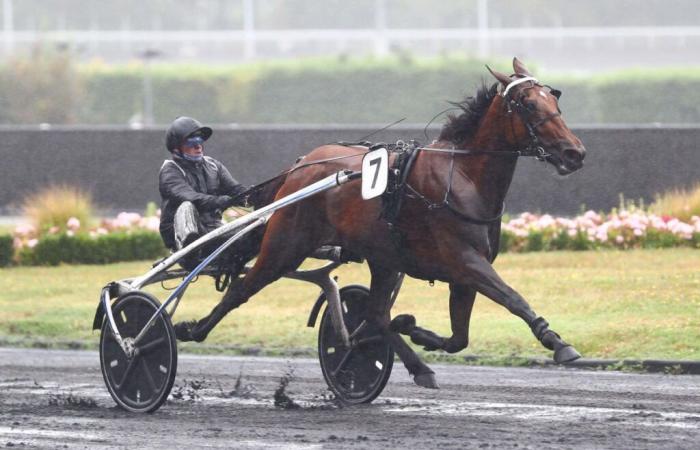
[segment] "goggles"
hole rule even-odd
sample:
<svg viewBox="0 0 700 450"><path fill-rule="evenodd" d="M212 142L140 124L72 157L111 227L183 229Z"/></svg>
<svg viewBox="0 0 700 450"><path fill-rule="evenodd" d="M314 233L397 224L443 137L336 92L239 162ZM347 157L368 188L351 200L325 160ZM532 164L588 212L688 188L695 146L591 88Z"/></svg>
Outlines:
<svg viewBox="0 0 700 450"><path fill-rule="evenodd" d="M183 145L189 147L195 147L200 146L204 143L205 139L200 136L194 136L188 138L184 141Z"/></svg>

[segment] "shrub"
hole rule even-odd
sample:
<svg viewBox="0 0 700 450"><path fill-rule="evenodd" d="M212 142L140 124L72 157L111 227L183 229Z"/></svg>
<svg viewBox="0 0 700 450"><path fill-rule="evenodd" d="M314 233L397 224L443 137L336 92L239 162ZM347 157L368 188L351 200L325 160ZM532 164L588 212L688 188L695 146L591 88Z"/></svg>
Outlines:
<svg viewBox="0 0 700 450"><path fill-rule="evenodd" d="M568 249L572 247L572 241L567 231L565 230L558 230L560 231L555 231L551 239L549 240L547 248L549 250L563 250Z"/></svg>
<svg viewBox="0 0 700 450"><path fill-rule="evenodd" d="M103 264L123 261L155 259L164 255L166 251L159 234L148 231L136 231L134 232L116 232L109 234L92 237L86 234L80 234L72 236L66 233L44 236L33 248L25 247L20 250L20 260L22 264L37 265L57 265L61 263L84 264Z"/></svg>
<svg viewBox="0 0 700 450"><path fill-rule="evenodd" d="M74 123L78 120L79 109L85 91L67 52L54 52L40 47L33 50L30 56L13 58L6 63L0 73L0 96L3 100L3 106L0 110L0 122L9 123Z"/></svg>
<svg viewBox="0 0 700 450"><path fill-rule="evenodd" d="M413 58L399 55L385 58L309 58L301 60L207 67L202 65L154 64L148 69L142 64L108 66L95 63L74 68L65 55L37 52L32 58L15 61L0 67L0 97L10 106L0 110L0 123L126 123L134 116L142 112L144 70L151 70L156 123L168 123L179 115L188 115L212 123L385 123L403 117L414 123L426 122L451 102L473 94L478 84L496 82L484 69L484 61L455 55L447 55L431 58ZM568 123L697 123L700 119L700 69L675 70L665 68L639 71L629 70L586 77L540 75L543 81L563 90L562 107ZM509 60L487 61L494 68L508 72ZM685 93L670 103L666 95L670 86Z"/></svg>
<svg viewBox="0 0 700 450"><path fill-rule="evenodd" d="M525 246L525 251L541 251L545 248L544 241L545 239L543 231L538 231L532 230L528 236L527 242Z"/></svg>
<svg viewBox="0 0 700 450"><path fill-rule="evenodd" d="M93 207L91 197L76 187L64 185L52 185L44 188L26 198L23 203L24 214L40 234L46 233L53 228L54 232L59 231L65 231L69 225L69 220L73 223L75 228L85 227L89 225L92 220Z"/></svg>
<svg viewBox="0 0 700 450"><path fill-rule="evenodd" d="M515 239L515 233L505 230L501 230L499 245L499 253L503 253L511 250L513 246L513 242Z"/></svg>
<svg viewBox="0 0 700 450"><path fill-rule="evenodd" d="M649 210L658 215L675 217L683 221L689 221L694 216L700 216L700 183L689 189L677 189L669 191L657 196L654 202L650 205Z"/></svg>
<svg viewBox="0 0 700 450"><path fill-rule="evenodd" d="M570 249L578 251L589 250L594 248L594 243L589 239L587 234L583 231L579 230L573 237L570 242Z"/></svg>
<svg viewBox="0 0 700 450"><path fill-rule="evenodd" d="M0 267L4 267L9 265L12 260L14 251L13 246L13 237L10 235L0 235Z"/></svg>

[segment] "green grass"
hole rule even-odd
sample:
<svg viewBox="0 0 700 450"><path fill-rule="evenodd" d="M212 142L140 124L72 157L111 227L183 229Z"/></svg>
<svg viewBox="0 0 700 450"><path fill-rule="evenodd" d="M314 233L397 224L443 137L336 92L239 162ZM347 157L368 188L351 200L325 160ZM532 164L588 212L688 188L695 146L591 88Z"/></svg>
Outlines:
<svg viewBox="0 0 700 450"><path fill-rule="evenodd" d="M637 358L700 359L700 251L689 249L665 250L530 253L502 255L495 266L504 279L527 299L535 311L546 318L554 329L588 358ZM147 261L98 266L18 267L0 270L0 343L30 343L38 341L71 341L95 347L99 335L90 329L101 286L110 281L143 273L151 266ZM296 281L284 280L267 287L249 302L230 314L210 335L207 343L229 348L257 348L266 353L286 352L290 349L310 349L316 346L316 330L305 327L308 312L320 290L312 285ZM524 323L491 300L478 296L471 321L470 347L461 354L497 356L550 356L550 352L540 346ZM440 282L431 288L426 282L410 279L405 282L393 313L413 313L417 318L418 324L444 335L449 333L448 287ZM177 312L176 320L199 318L207 313L220 297L209 278L203 278L191 287ZM337 270L340 285L369 282L367 267L354 264ZM158 285L148 289L163 300L167 294ZM202 346L188 345L189 351L203 350Z"/></svg>

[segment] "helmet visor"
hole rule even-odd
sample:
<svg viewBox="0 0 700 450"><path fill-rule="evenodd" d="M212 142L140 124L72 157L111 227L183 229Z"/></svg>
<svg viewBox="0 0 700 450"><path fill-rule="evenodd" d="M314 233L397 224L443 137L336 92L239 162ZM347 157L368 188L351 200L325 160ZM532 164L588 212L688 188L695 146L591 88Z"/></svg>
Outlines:
<svg viewBox="0 0 700 450"><path fill-rule="evenodd" d="M195 147L200 146L204 143L205 139L201 136L192 136L188 138L183 142L183 146L192 148Z"/></svg>

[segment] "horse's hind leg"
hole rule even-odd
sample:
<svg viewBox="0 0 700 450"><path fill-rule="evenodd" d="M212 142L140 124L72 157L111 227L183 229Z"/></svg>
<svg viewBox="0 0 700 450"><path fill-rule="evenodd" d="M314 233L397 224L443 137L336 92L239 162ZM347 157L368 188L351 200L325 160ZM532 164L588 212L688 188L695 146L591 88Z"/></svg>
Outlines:
<svg viewBox="0 0 700 450"><path fill-rule="evenodd" d="M561 339L557 333L550 329L546 320L536 314L522 296L504 282L485 258L472 251L463 257L463 266L459 268L461 277L467 283L475 287L478 291L506 308L512 313L523 319L530 327L536 338L547 348L554 351L554 358L557 363L565 363L580 358L580 354L570 345Z"/></svg>
<svg viewBox="0 0 700 450"><path fill-rule="evenodd" d="M369 309L367 313L368 319L377 324L380 329L409 372L414 377L414 381L417 385L428 388L438 388L434 373L402 338L399 334L391 331L389 327L390 321L391 295L398 279L398 273L378 266L370 262L371 280Z"/></svg>
<svg viewBox="0 0 700 450"><path fill-rule="evenodd" d="M292 239L289 233L279 232L287 227L284 220L277 220L269 224L263 240L260 253L254 265L245 277L234 280L229 286L222 299L213 309L210 314L196 322L180 322L175 325L176 337L182 341L203 341L214 327L232 310L243 304L264 287L297 268L314 248L313 238L305 233L296 232Z"/></svg>

